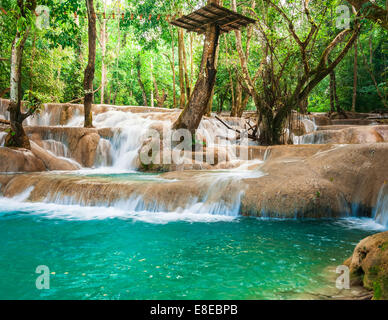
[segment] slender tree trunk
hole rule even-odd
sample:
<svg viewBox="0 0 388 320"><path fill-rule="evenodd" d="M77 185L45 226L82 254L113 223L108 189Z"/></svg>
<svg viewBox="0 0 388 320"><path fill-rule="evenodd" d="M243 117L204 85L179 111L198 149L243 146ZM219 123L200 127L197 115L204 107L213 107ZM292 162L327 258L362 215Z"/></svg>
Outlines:
<svg viewBox="0 0 388 320"><path fill-rule="evenodd" d="M93 98L93 84L95 69L96 45L96 17L93 0L86 0L87 11L88 17L88 62L87 66L85 70L84 79L84 90L85 94L84 101L84 127L93 127L92 120L92 111L91 113Z"/></svg>
<svg viewBox="0 0 388 320"><path fill-rule="evenodd" d="M115 105L118 92L121 85L118 78L119 61L120 57L120 51L122 44L125 48L126 38L125 40L126 34L124 34L124 38L123 42L121 39L120 20L118 23L117 35L118 34L117 48L116 57L116 69L114 82L112 82L110 90L111 92L114 90L113 99L113 104ZM114 88L113 90L113 85L115 85L115 90ZM119 3L120 5L120 0Z"/></svg>
<svg viewBox="0 0 388 320"><path fill-rule="evenodd" d="M157 102L158 107L162 108L167 97L167 95L164 90L163 88L162 92L162 96L159 95L159 89L157 85L155 78L154 77L153 82L155 90L155 95Z"/></svg>
<svg viewBox="0 0 388 320"><path fill-rule="evenodd" d="M334 113L335 111L334 89L334 76L335 78L334 69L331 73L330 71L330 84L329 88L330 94L330 114Z"/></svg>
<svg viewBox="0 0 388 320"><path fill-rule="evenodd" d="M231 116L233 117L237 117L238 113L238 111L241 107L242 101L242 90L243 90L240 82L238 80L236 83L235 101L232 107Z"/></svg>
<svg viewBox="0 0 388 320"><path fill-rule="evenodd" d="M148 106L147 96L146 93L144 84L141 78L141 66L140 57L139 55L137 62L137 75L138 83L141 89L142 93L143 100L143 104L144 106Z"/></svg>
<svg viewBox="0 0 388 320"><path fill-rule="evenodd" d="M180 96L180 107L182 110L185 106L185 81L184 60L184 30L180 28L178 30L178 54L179 72L179 76Z"/></svg>
<svg viewBox="0 0 388 320"><path fill-rule="evenodd" d="M106 28L107 26L107 21L104 17L102 20L100 36L101 48L102 52L101 71L101 86L100 99L100 103L103 104L104 102L105 91L106 79L106 75L107 73L105 61L106 53L106 49L107 39L108 37ZM107 2L103 1L104 7L104 14L106 14L106 3Z"/></svg>
<svg viewBox="0 0 388 320"><path fill-rule="evenodd" d="M184 128L190 130L192 134L194 134L199 125L203 115L206 113L209 101L216 79L216 69L215 65L216 55L216 49L217 49L220 31L218 27L214 25L208 25L205 35L204 45L200 70L197 81L190 99L188 105L186 106L173 126L174 129L179 129ZM218 4L219 0L209 0L208 3L213 3Z"/></svg>
<svg viewBox="0 0 388 320"><path fill-rule="evenodd" d="M190 33L190 88L192 87L193 77L193 46L193 41L194 33Z"/></svg>
<svg viewBox="0 0 388 320"><path fill-rule="evenodd" d="M22 32L18 29L12 44L11 53L10 89L10 103L8 109L10 116L10 124L11 130L5 138L5 147L17 147L29 149L31 148L29 140L24 130L22 123L31 113L21 113L22 94L21 88L22 80L22 76L21 72L22 66L22 59L24 46L30 31L30 25ZM36 1L30 1L26 3L22 0L18 0L18 4L21 14L17 19L25 19L27 14L26 10L33 12L36 7Z"/></svg>
<svg viewBox="0 0 388 320"><path fill-rule="evenodd" d="M231 111L231 116L235 116L235 111L234 113L235 105L235 97L233 79L230 65L229 56L230 51L229 53L228 39L226 33L224 36L225 47L226 49L226 63L228 67L229 79L229 83L231 95L231 106L232 104Z"/></svg>
<svg viewBox="0 0 388 320"><path fill-rule="evenodd" d="M172 28L171 30L171 36L172 54L172 58L171 65L173 77L173 108L176 108L176 83L175 64L175 51L174 38L174 34Z"/></svg>
<svg viewBox="0 0 388 320"><path fill-rule="evenodd" d="M381 92L375 77L373 73L373 66L368 64L367 58L363 50L360 39L359 41L359 45L360 51L364 61L364 63L369 74L373 82L376 89L376 91L382 102L385 108L387 108L388 107L386 99L383 93L381 93Z"/></svg>
<svg viewBox="0 0 388 320"><path fill-rule="evenodd" d="M187 66L187 61L186 50L185 46L184 37L182 38L183 58L184 75L185 81L185 87L187 100L187 104L190 98L191 90L189 76Z"/></svg>
<svg viewBox="0 0 388 320"><path fill-rule="evenodd" d="M356 107L357 89L357 81L358 63L358 50L357 41L355 41L354 44L354 59L353 78L353 86L352 105L352 112L354 112L356 111Z"/></svg>
<svg viewBox="0 0 388 320"><path fill-rule="evenodd" d="M154 83L153 72L153 61L151 56L150 63L150 67L151 79L151 83ZM151 99L151 107L154 107L154 96L152 86L151 88L151 95L150 93Z"/></svg>
<svg viewBox="0 0 388 320"><path fill-rule="evenodd" d="M250 95L249 94L245 94L245 96L242 101L241 106L238 110L237 115L237 117L241 118L243 114L243 113L245 110L250 97Z"/></svg>

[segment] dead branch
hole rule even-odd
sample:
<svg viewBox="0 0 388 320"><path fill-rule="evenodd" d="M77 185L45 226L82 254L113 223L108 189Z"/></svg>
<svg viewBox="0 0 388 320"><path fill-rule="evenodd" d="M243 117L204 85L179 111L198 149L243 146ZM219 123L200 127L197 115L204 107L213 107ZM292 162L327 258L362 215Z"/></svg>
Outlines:
<svg viewBox="0 0 388 320"><path fill-rule="evenodd" d="M220 118L216 115L215 118L218 120L226 127L230 130L237 132L240 136L241 135L241 131L230 126ZM253 135L248 133L248 138L253 140L257 140L257 137Z"/></svg>
<svg viewBox="0 0 388 320"><path fill-rule="evenodd" d="M66 102L67 104L72 103L74 103L82 101L84 98L85 97L80 97L82 98L78 98L68 102ZM100 90L101 88L101 84L97 89L93 91L93 94Z"/></svg>

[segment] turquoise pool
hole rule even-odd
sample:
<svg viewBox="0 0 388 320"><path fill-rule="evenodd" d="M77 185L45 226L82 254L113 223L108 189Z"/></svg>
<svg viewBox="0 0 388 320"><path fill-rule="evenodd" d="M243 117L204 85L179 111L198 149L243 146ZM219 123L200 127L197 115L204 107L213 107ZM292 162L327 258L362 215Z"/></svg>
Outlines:
<svg viewBox="0 0 388 320"><path fill-rule="evenodd" d="M328 267L340 265L351 253L358 241L376 231L371 220L343 220L335 221L265 220L246 218L189 222L171 220L166 223L145 222L123 216L98 219L86 219L68 218L62 214L57 214L55 205L40 211L35 206L3 207L0 212L0 299L292 299L304 294L335 286L328 276ZM37 290L35 280L40 275L34 272L38 265L46 265L50 271L50 290Z"/></svg>

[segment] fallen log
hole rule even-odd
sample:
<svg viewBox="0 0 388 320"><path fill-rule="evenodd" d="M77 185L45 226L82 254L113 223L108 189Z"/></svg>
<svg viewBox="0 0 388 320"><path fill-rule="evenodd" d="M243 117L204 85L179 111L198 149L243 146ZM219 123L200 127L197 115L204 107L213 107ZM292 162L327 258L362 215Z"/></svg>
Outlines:
<svg viewBox="0 0 388 320"><path fill-rule="evenodd" d="M10 121L2 119L0 119L0 124L3 124L10 125Z"/></svg>

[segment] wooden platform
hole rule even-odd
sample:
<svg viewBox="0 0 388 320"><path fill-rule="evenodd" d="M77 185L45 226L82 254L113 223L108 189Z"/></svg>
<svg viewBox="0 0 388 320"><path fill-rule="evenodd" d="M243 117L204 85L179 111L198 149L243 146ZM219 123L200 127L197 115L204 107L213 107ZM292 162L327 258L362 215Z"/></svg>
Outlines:
<svg viewBox="0 0 388 320"><path fill-rule="evenodd" d="M170 22L171 24L185 29L191 32L196 32L200 34L204 33L208 25L216 24L219 28L221 33L226 33L232 30L237 30L257 21L253 19L235 12L214 4L209 4L187 15L181 17Z"/></svg>

